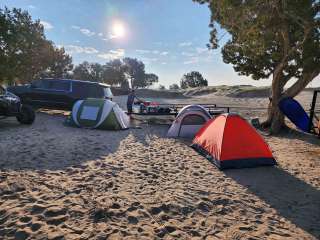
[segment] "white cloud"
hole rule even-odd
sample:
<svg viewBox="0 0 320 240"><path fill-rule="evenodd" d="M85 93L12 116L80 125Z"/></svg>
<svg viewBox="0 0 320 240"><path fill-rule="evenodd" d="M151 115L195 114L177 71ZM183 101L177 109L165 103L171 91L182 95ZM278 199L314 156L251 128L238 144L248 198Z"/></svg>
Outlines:
<svg viewBox="0 0 320 240"><path fill-rule="evenodd" d="M134 50L139 54L150 54L150 53L152 54L165 56L169 54L169 52L165 51L161 52L158 50L151 50L137 49L138 50Z"/></svg>
<svg viewBox="0 0 320 240"><path fill-rule="evenodd" d="M110 50L109 52L105 53L101 53L97 55L98 57L109 60L121 58L125 55L125 50L123 49L118 49L114 50Z"/></svg>
<svg viewBox="0 0 320 240"><path fill-rule="evenodd" d="M74 25L70 27L73 29L79 30L82 34L83 34L89 37L94 36L96 33L88 29L79 27L79 26Z"/></svg>
<svg viewBox="0 0 320 240"><path fill-rule="evenodd" d="M48 22L44 21L40 21L40 22L43 26L45 30L50 30L54 28L52 24Z"/></svg>
<svg viewBox="0 0 320 240"><path fill-rule="evenodd" d="M136 52L140 54L145 54L150 53L150 50L137 49Z"/></svg>
<svg viewBox="0 0 320 240"><path fill-rule="evenodd" d="M187 65L190 64L194 64L199 62L199 58L197 57L193 57L188 60L183 62L183 64Z"/></svg>
<svg viewBox="0 0 320 240"><path fill-rule="evenodd" d="M98 32L98 36L102 37L103 35L104 34L100 32L99 34Z"/></svg>
<svg viewBox="0 0 320 240"><path fill-rule="evenodd" d="M200 53L208 52L210 51L206 48L202 48L198 47L196 49L197 53L202 54Z"/></svg>
<svg viewBox="0 0 320 240"><path fill-rule="evenodd" d="M77 53L94 54L99 52L98 50L92 47L83 47L75 45L68 45L64 46L64 47L66 51L67 52L71 54L73 53Z"/></svg>
<svg viewBox="0 0 320 240"><path fill-rule="evenodd" d="M113 39L115 39L119 37L115 35L110 33L109 36L105 37L100 40L102 40L107 42ZM102 36L98 35L101 37L103 37L103 34Z"/></svg>
<svg viewBox="0 0 320 240"><path fill-rule="evenodd" d="M181 55L186 56L187 56L191 57L195 55L194 53L188 52L182 52Z"/></svg>
<svg viewBox="0 0 320 240"><path fill-rule="evenodd" d="M28 5L28 8L31 9L35 9L37 8L33 5Z"/></svg>
<svg viewBox="0 0 320 240"><path fill-rule="evenodd" d="M183 42L179 43L180 48L181 47L185 47L193 45L192 44L192 42Z"/></svg>
<svg viewBox="0 0 320 240"><path fill-rule="evenodd" d="M90 30L85 28L81 28L80 31L81 33L85 35L90 37L96 34L95 33L95 32L90 31Z"/></svg>
<svg viewBox="0 0 320 240"><path fill-rule="evenodd" d="M140 59L142 60L142 61L147 64L154 62L157 62L158 60L158 58L152 58L144 57Z"/></svg>
<svg viewBox="0 0 320 240"><path fill-rule="evenodd" d="M160 63L163 65L164 65L168 64L165 62Z"/></svg>

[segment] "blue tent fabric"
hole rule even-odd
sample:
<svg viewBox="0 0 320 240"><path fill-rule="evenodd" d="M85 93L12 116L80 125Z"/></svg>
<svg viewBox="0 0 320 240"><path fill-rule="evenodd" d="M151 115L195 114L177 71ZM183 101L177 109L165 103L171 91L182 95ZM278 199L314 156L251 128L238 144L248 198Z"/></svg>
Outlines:
<svg viewBox="0 0 320 240"><path fill-rule="evenodd" d="M293 123L301 130L305 132L309 132L309 123L310 119L306 112L305 111L299 103L299 102L292 98L288 97L283 99L279 102L279 107L283 114Z"/></svg>

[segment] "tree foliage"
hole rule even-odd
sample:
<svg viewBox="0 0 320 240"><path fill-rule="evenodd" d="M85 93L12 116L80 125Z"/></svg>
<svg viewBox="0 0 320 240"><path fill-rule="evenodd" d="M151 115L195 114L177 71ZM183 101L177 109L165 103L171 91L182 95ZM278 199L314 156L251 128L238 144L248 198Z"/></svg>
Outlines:
<svg viewBox="0 0 320 240"><path fill-rule="evenodd" d="M176 90L180 89L179 85L177 84L173 84L169 86L169 89L172 90Z"/></svg>
<svg viewBox="0 0 320 240"><path fill-rule="evenodd" d="M160 84L158 88L160 89L158 90L165 90L167 88L165 86Z"/></svg>
<svg viewBox="0 0 320 240"><path fill-rule="evenodd" d="M143 62L133 58L125 58L121 60L119 59L111 60L105 64L93 63L86 62L81 63L74 68L72 77L75 79L102 82L115 86L120 86L124 88L129 88L129 85L134 88L143 88L148 87L157 82L158 82L158 76L152 73L145 73L145 66Z"/></svg>
<svg viewBox="0 0 320 240"><path fill-rule="evenodd" d="M47 69L41 73L40 72L40 77L45 78L43 77L56 78L71 78L72 74L73 66L72 61L72 57L67 54L66 53L64 48L54 48L54 51L52 51L52 55L50 57L50 63Z"/></svg>
<svg viewBox="0 0 320 240"><path fill-rule="evenodd" d="M320 67L320 19L319 14L320 4L319 0L280 0L258 1L202 0L194 0L201 3L208 3L211 11L211 21L210 25L212 29L209 47L214 48L219 48L219 38L217 28L218 25L232 36L222 48L223 59L225 63L233 64L235 71L242 75L250 76L256 80L272 77L272 100L269 107L268 119L265 125L271 125L271 129L275 132L279 131L284 122L281 114L278 108L278 103L281 98L285 96L294 97L312 81L315 77L319 75ZM287 89L284 88L290 79L296 79L295 83Z"/></svg>
<svg viewBox="0 0 320 240"><path fill-rule="evenodd" d="M203 77L201 73L196 71L192 71L192 72L183 75L183 76L180 82L180 85L182 89L198 87L208 86L208 81L205 79Z"/></svg>
<svg viewBox="0 0 320 240"><path fill-rule="evenodd" d="M58 75L60 70L60 74L70 70L70 66L71 58L61 49L55 48L52 42L46 39L43 27L39 20L33 21L27 11L23 11L20 9L13 8L12 10L6 9L0 9L0 81L9 84L29 82L38 77L43 73L49 74L52 70L54 75ZM63 61L58 63L59 60Z"/></svg>
<svg viewBox="0 0 320 240"><path fill-rule="evenodd" d="M125 88L129 87L128 86L126 77L125 72L125 68L123 62L119 59L114 59L116 60L112 60L106 63L104 67L103 82L107 83L111 85L119 85Z"/></svg>
<svg viewBox="0 0 320 240"><path fill-rule="evenodd" d="M89 81L98 82L102 82L104 74L104 68L101 64L97 63L90 63L86 61L82 62L84 63L81 63L74 68L73 73L73 78L75 79Z"/></svg>

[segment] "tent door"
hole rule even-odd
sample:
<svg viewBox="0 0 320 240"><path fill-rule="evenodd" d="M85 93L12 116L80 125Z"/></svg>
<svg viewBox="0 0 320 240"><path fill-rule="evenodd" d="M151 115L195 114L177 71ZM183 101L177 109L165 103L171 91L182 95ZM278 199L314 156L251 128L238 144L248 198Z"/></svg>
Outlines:
<svg viewBox="0 0 320 240"><path fill-rule="evenodd" d="M200 115L194 114L189 114L191 115L187 115L182 119L181 124L179 130L178 136L188 138L193 138L194 136L202 126L202 125L206 123L206 121L204 117Z"/></svg>

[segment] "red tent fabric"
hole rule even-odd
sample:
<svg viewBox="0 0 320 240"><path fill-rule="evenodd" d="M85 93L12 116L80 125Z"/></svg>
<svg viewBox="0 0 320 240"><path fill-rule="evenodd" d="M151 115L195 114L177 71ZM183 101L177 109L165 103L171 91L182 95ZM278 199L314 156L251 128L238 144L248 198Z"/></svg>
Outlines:
<svg viewBox="0 0 320 240"><path fill-rule="evenodd" d="M220 169L232 168L253 167L261 165L275 165L276 163L268 146L263 139L253 127L245 120L238 115L232 114L223 114L209 121L199 130L194 139L192 146L201 153L208 157Z"/></svg>

